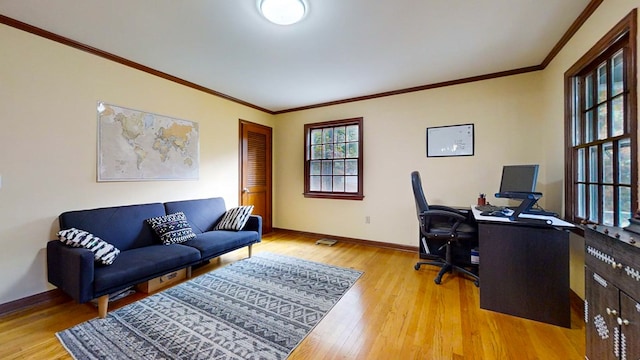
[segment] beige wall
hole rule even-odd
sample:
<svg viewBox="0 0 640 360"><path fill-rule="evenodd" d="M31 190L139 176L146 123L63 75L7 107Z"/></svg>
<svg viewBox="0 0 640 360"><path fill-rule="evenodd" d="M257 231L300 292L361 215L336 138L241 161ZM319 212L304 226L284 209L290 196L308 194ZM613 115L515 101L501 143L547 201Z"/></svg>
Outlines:
<svg viewBox="0 0 640 360"><path fill-rule="evenodd" d="M545 194L541 202L546 208L560 212L563 199L563 73L586 51L633 8L638 6L640 0L605 0L598 10L544 71L353 103L273 116L187 88L20 31L0 25L0 107L0 174L2 181L0 194L0 271L6 275L0 278L0 304L51 289L46 279L45 244L57 232L57 216L65 210L223 195L230 207L237 203L238 172L237 145L238 118L274 127L274 227L413 246L417 246L417 226L409 176L411 171L420 170L429 202L464 206L475 202L478 193L487 192L492 203L503 204L491 196L498 188L502 164L540 163L539 189ZM119 105L200 122L200 181L96 183L96 104L100 100ZM365 166L365 199L361 201L307 199L303 198L303 123L364 116ZM430 158L425 157L425 133L428 126L475 123L475 156L468 157ZM580 296L584 295L582 238L572 236L571 286ZM370 216L371 224L365 224L365 216Z"/></svg>
<svg viewBox="0 0 640 360"><path fill-rule="evenodd" d="M545 194L540 202L545 208L561 213L563 209L564 145L564 73L611 28L634 8L640 1L606 0L544 71L378 99L280 115L277 119L279 129L274 139L276 153L289 155L280 159L275 170L279 205L275 210L278 227L406 245L416 245L418 231L409 177L413 169L421 172L428 202L436 204L466 205L474 203L479 192L490 194L489 201L502 206L503 202L490 196L497 191L502 165L516 163L537 163L541 165L537 189ZM303 123L364 116L365 166L365 198L363 202L332 200L308 199L303 198ZM475 123L475 155L471 157L425 158L425 127L463 123ZM584 298L584 241L580 236L571 235L571 288ZM371 224L365 224L365 216L371 216Z"/></svg>
<svg viewBox="0 0 640 360"><path fill-rule="evenodd" d="M45 246L58 230L57 217L62 211L116 205L217 196L223 196L229 208L238 202L238 120L242 119L273 126L273 116L147 74L0 24L0 107L0 174L2 182L0 194L0 271L0 304L42 292L52 288L47 282ZM98 100L119 105L198 122L200 129L200 175L198 181L164 181L96 183L96 104Z"/></svg>
<svg viewBox="0 0 640 360"><path fill-rule="evenodd" d="M491 194L488 199L493 203L502 203L491 196L498 190L502 165L516 163L544 163L544 153L529 150L538 145L542 136L537 109L541 98L539 73L521 75L426 91L281 115L277 119L277 132L274 138L275 153L291 154L277 162L275 170L279 206L275 210L277 227L405 245L417 246L418 230L413 197L410 185L410 172L420 170L428 202L435 204L447 204L465 206L475 203L480 192ZM364 116L364 201L309 199L303 198L303 124L352 117ZM436 158L426 158L426 127L474 123L475 135L475 156ZM365 224L365 216L370 216L370 224Z"/></svg>

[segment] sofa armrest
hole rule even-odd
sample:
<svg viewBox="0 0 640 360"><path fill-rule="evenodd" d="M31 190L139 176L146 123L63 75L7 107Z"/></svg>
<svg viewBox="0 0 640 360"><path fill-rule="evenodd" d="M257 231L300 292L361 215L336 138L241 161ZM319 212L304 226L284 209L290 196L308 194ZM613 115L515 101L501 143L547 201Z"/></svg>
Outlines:
<svg viewBox="0 0 640 360"><path fill-rule="evenodd" d="M82 248L74 248L66 245L57 240L52 240L47 243L47 272L49 282L59 288L78 302L83 303L93 299L94 265L95 267L94 255L90 250Z"/></svg>
<svg viewBox="0 0 640 360"><path fill-rule="evenodd" d="M260 240L262 237L262 219L260 215L251 215L242 229L242 231L254 231L258 232L259 238Z"/></svg>

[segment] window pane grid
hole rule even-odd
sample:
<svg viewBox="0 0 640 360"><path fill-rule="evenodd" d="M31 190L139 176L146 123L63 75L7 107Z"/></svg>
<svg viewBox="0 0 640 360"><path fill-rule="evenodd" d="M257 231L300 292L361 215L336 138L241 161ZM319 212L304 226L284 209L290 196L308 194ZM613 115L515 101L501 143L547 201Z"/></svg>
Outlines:
<svg viewBox="0 0 640 360"><path fill-rule="evenodd" d="M578 149L577 150L577 181L582 182L586 181L585 180L585 176L586 156L585 150L584 148L580 148ZM318 172L319 174L319 169Z"/></svg>
<svg viewBox="0 0 640 360"><path fill-rule="evenodd" d="M608 136L608 128L607 124L608 114L607 103L599 105L597 111L597 138L600 140L606 139Z"/></svg>
<svg viewBox="0 0 640 360"><path fill-rule="evenodd" d="M625 97L623 94L612 99L611 104L611 136L619 136L625 134L625 115L624 117L625 109Z"/></svg>
<svg viewBox="0 0 640 360"><path fill-rule="evenodd" d="M635 200L633 178L634 165L632 146L635 142L635 136L629 133L628 107L628 96L629 92L625 64L625 51L622 47L612 55L596 64L590 69L575 77L572 85L574 97L572 101L574 112L571 118L573 142L572 146L573 190L570 195L574 203L567 208L573 209L573 216L606 225L623 226L628 225L628 218L633 215L632 207Z"/></svg>
<svg viewBox="0 0 640 360"><path fill-rule="evenodd" d="M599 211L599 203L597 199L599 198L598 193L598 186L593 184L589 186L589 191L587 195L587 201L589 205L588 219L594 222L598 223L602 222L600 220L598 209Z"/></svg>
<svg viewBox="0 0 640 360"><path fill-rule="evenodd" d="M632 218L634 214L631 210L631 186L620 186L618 189L618 208L621 209L618 213L618 217L617 222L620 226L624 227L629 225L629 218Z"/></svg>
<svg viewBox="0 0 640 360"><path fill-rule="evenodd" d="M598 168L598 146L589 146L589 154L588 156L589 160L588 165L589 173L588 180L592 183L598 183L598 177L599 173Z"/></svg>
<svg viewBox="0 0 640 360"><path fill-rule="evenodd" d="M582 113L578 111L572 111L571 116L571 123L572 141L573 139L572 145L575 146L582 144L583 140L582 136L584 127L581 123L582 119ZM581 93L582 89L581 87L582 83L580 78L575 78L572 87L572 93L577 94ZM581 109L580 100L585 101L583 96L573 96L571 100L572 109Z"/></svg>
<svg viewBox="0 0 640 360"><path fill-rule="evenodd" d="M597 97L598 103L601 103L607 99L608 95L607 88L608 90L607 69L607 64L606 62L597 67L597 72L598 85L597 90Z"/></svg>
<svg viewBox="0 0 640 360"><path fill-rule="evenodd" d="M586 123L584 131L586 138L584 139L584 143L589 143L593 141L594 141L595 137L594 132L595 134L595 119L594 121L595 115L594 116L595 110L590 110L585 113Z"/></svg>
<svg viewBox="0 0 640 360"><path fill-rule="evenodd" d="M603 211L603 223L608 224L614 224L614 186L603 186L602 189L603 196L601 198L601 202L600 206Z"/></svg>
<svg viewBox="0 0 640 360"><path fill-rule="evenodd" d="M344 195L357 196L353 199L362 198L361 159L361 127L362 119L358 118L356 122L340 121L304 125L307 138L305 174L305 196L314 196L314 193L328 197Z"/></svg>
<svg viewBox="0 0 640 360"><path fill-rule="evenodd" d="M609 142L604 144L602 152L601 162L602 164L602 182L610 184L613 183L614 175L614 164L613 143Z"/></svg>
<svg viewBox="0 0 640 360"><path fill-rule="evenodd" d="M619 171L618 176L618 183L622 185L631 185L631 170L632 166L631 159L631 140L628 138L624 138L618 141L618 167Z"/></svg>
<svg viewBox="0 0 640 360"><path fill-rule="evenodd" d="M586 211L586 188L585 184L578 184L577 187L578 187L577 194L578 192L577 207L577 214L580 218L585 219L587 218Z"/></svg>
<svg viewBox="0 0 640 360"><path fill-rule="evenodd" d="M584 94L585 100L585 107L586 109L590 109L593 105L594 104L593 99L593 93L594 89L593 84L593 76L592 74L588 74L585 78L584 82L585 86Z"/></svg>
<svg viewBox="0 0 640 360"><path fill-rule="evenodd" d="M350 182L350 186L345 186L347 182L344 175L355 175L357 180L358 171L357 169L359 148L357 130L357 126L341 126L324 128L317 131L321 136L320 140L323 145L312 145L312 159L321 158L321 184L320 188L314 191L329 192L357 192L357 187ZM314 175L315 168L310 173ZM341 159L339 160L329 160L331 159Z"/></svg>
<svg viewBox="0 0 640 360"><path fill-rule="evenodd" d="M625 91L624 70L624 65L623 50L619 50L612 58L611 75L611 92L612 96L618 95Z"/></svg>
<svg viewBox="0 0 640 360"><path fill-rule="evenodd" d="M616 138L611 141L580 147L575 147L576 179L575 184L577 201L575 207L576 214L581 218L608 225L615 224L619 226L628 222L627 214L632 214L631 210L631 139L628 137Z"/></svg>

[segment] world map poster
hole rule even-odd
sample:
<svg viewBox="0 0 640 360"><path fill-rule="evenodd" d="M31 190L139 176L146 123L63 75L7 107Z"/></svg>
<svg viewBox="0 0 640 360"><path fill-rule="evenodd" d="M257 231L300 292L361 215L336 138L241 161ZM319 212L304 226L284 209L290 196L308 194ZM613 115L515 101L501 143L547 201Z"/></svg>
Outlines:
<svg viewBox="0 0 640 360"><path fill-rule="evenodd" d="M136 181L159 180L197 180L199 175L199 130L198 123L169 117L99 102L97 107L98 121L98 181Z"/></svg>

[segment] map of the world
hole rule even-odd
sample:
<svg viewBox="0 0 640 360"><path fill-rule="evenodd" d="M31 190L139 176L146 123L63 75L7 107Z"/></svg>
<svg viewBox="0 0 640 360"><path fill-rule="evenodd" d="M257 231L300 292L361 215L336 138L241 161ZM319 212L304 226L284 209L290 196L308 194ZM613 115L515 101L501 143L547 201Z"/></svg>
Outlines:
<svg viewBox="0 0 640 360"><path fill-rule="evenodd" d="M179 180L198 179L199 173L199 134L198 123L112 105L100 102L97 107L98 115L98 181Z"/></svg>

